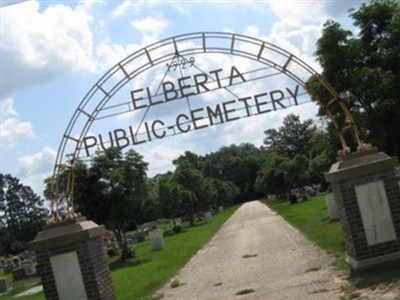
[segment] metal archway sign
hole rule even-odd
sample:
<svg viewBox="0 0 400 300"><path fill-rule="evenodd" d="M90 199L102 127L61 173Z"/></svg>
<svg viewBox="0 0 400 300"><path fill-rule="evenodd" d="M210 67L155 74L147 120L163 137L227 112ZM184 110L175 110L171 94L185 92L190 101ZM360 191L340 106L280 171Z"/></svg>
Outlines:
<svg viewBox="0 0 400 300"><path fill-rule="evenodd" d="M84 153L87 157L96 149L104 148L106 144L122 148L195 130L300 104L304 102L299 100L300 96L305 94L317 101L331 121L337 132L344 154L350 152L344 135L350 134L358 145L359 150L363 148L358 129L348 108L333 88L308 64L289 52L275 45L256 38L239 34L220 32L200 32L174 36L149 45L129 55L114 66L99 79L86 94L75 111L65 131L57 153L53 176L53 198L52 203L53 221L60 222L60 203L65 202L67 219L75 216L73 207L74 183L74 164ZM102 135L90 135L91 126L101 120L139 111L144 114L137 127L119 128L109 132L107 143ZM183 99L189 108L189 113L178 113L171 125L159 119L144 122L149 110L161 104L176 102ZM251 86L255 86L259 80L276 77L282 75L294 82L295 87L265 91L243 96L238 94L237 86L246 84L245 91ZM199 63L199 57L206 57L210 55L220 55L253 62L257 67L245 70L233 64L224 69L219 67L205 70ZM158 88L142 87L131 87L127 100L112 102L115 95L154 68L162 69ZM191 109L190 98L200 97L220 90L227 92L233 99L213 106L209 105L203 108ZM67 185L60 187L61 174L68 174ZM190 69L191 74L187 75L185 69ZM244 113L241 115L234 114L240 110ZM304 90L303 94L299 93L300 88ZM234 107L240 103L241 108ZM202 123L206 118L208 123ZM204 112L206 117L200 116Z"/></svg>

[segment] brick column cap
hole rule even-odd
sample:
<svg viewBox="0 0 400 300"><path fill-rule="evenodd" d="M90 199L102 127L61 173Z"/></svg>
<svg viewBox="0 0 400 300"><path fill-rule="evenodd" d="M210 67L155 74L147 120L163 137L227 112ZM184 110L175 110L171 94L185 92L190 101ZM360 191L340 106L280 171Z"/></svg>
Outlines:
<svg viewBox="0 0 400 300"><path fill-rule="evenodd" d="M85 217L78 217L80 218L71 219L58 223L47 225L43 230L38 233L33 241L28 243L28 249L35 251L64 246L76 242L88 240L107 233L103 225L98 225L92 221L88 221Z"/></svg>
<svg viewBox="0 0 400 300"><path fill-rule="evenodd" d="M350 178L359 177L390 170L398 165L398 159L395 157L389 157L386 153L382 152L378 152L376 148L367 150L354 153L347 156L338 158L338 161L332 165L328 173L325 174L326 181L333 183L343 181Z"/></svg>

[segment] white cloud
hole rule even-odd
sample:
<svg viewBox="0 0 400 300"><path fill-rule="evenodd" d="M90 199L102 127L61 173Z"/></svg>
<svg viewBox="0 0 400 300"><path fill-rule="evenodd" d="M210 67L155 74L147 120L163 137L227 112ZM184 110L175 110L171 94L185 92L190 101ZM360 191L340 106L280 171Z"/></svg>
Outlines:
<svg viewBox="0 0 400 300"><path fill-rule="evenodd" d="M335 1L327 0L290 0L286 1L268 1L268 4L275 15L282 19L289 19L295 26L306 22L311 23L319 23L329 18L339 17L348 13L348 10L353 7L356 8L363 2L359 0L339 0Z"/></svg>
<svg viewBox="0 0 400 300"><path fill-rule="evenodd" d="M140 44L128 44L126 45L113 43L109 40L103 40L96 48L95 53L98 60L97 63L99 65L111 67L126 57L140 48Z"/></svg>
<svg viewBox="0 0 400 300"><path fill-rule="evenodd" d="M106 3L106 0L79 0L79 5L85 9L85 10L89 10L93 7L98 4Z"/></svg>
<svg viewBox="0 0 400 300"><path fill-rule="evenodd" d="M31 155L23 156L18 158L18 176L24 177L28 177L47 174L48 175L50 174L53 168L57 152L53 149L49 147L45 147L39 152L35 153Z"/></svg>
<svg viewBox="0 0 400 300"><path fill-rule="evenodd" d="M148 44L157 41L159 37L165 30L169 25L169 21L163 17L156 17L150 16L140 20L136 20L131 22L132 27L139 31L143 35L142 44Z"/></svg>
<svg viewBox="0 0 400 300"><path fill-rule="evenodd" d="M156 7L167 5L173 8L182 14L188 13L188 9L194 5L194 2L172 1L165 1L143 0L138 0L134 1L130 0L124 0L113 10L111 14L113 18L120 18L130 14L138 15L143 13L143 11L147 8L152 11L154 11Z"/></svg>
<svg viewBox="0 0 400 300"><path fill-rule="evenodd" d="M319 22L320 19L324 18L323 12L324 2L322 1L317 1L309 0L307 1L269 1L268 4L272 11L278 18L283 19L290 19L290 22L295 26L297 26L305 21L310 22Z"/></svg>
<svg viewBox="0 0 400 300"><path fill-rule="evenodd" d="M57 152L53 149L48 147L44 147L41 151L33 154L20 157L18 159L17 175L23 182L31 187L37 194L42 195L44 188L44 179L52 175L53 168Z"/></svg>
<svg viewBox="0 0 400 300"><path fill-rule="evenodd" d="M344 15L352 7L358 7L362 2L357 0L343 1L335 1L323 0L325 1L310 0L306 1L302 0L290 0L286 1L268 1L268 4L273 13L280 19L273 25L267 40L298 56L315 69L320 70L319 66L315 61L313 55L316 49L316 43L321 35L322 25L326 20Z"/></svg>
<svg viewBox="0 0 400 300"><path fill-rule="evenodd" d="M258 26L254 25L251 25L247 26L244 32L244 35L252 36L255 37L260 36L260 30Z"/></svg>
<svg viewBox="0 0 400 300"><path fill-rule="evenodd" d="M118 18L123 16L129 12L129 11L133 11L137 12L139 5L139 1L135 2L137 3L135 6L135 3L129 0L124 0L121 4L116 7L117 8L112 11L112 17L114 18Z"/></svg>
<svg viewBox="0 0 400 300"><path fill-rule="evenodd" d="M88 5L78 5L74 9L61 4L53 4L41 12L39 2L32 0L19 5L3 8L1 12L1 36L0 43L2 76L1 87L3 97L10 96L16 91L27 87L45 83L69 71L87 71L92 72L96 69L93 57L93 36L90 26L92 18L87 11Z"/></svg>
<svg viewBox="0 0 400 300"><path fill-rule="evenodd" d="M176 159L179 155L183 154L185 150L175 146L167 142L162 143L164 144L160 144L152 146L147 145L146 150L142 153L145 161L150 163L149 174L150 177L160 173L164 173L168 171L173 170L174 166L172 164L172 160Z"/></svg>
<svg viewBox="0 0 400 300"><path fill-rule="evenodd" d="M297 56L316 70L320 70L320 67L313 56L316 49L316 42L321 35L322 23L318 25L312 25L293 26L293 24L287 19L274 24L269 35L264 39L269 42Z"/></svg>
<svg viewBox="0 0 400 300"><path fill-rule="evenodd" d="M3 100L0 100L0 115L1 117L14 116L18 116L18 113L14 110L13 103L14 105L14 101L12 98L8 97Z"/></svg>
<svg viewBox="0 0 400 300"><path fill-rule="evenodd" d="M23 139L34 138L36 135L34 131L31 123L27 121L23 121L18 118L19 114L15 111L14 106L14 99L9 97L0 101L0 115L1 119L0 126L0 148L4 148L13 146L18 143Z"/></svg>
<svg viewBox="0 0 400 300"><path fill-rule="evenodd" d="M12 146L19 142L20 140L28 138L32 138L36 136L31 123L27 121L22 121L17 118L8 118L0 123L0 144L1 148L8 147Z"/></svg>

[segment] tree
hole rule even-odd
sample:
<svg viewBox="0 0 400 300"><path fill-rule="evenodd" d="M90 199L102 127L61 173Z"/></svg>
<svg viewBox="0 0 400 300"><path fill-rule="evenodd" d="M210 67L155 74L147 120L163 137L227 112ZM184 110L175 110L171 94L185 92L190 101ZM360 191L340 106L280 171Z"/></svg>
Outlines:
<svg viewBox="0 0 400 300"><path fill-rule="evenodd" d="M75 163L72 171L74 175L73 189L74 191L74 203L75 209L81 202L83 203L85 198L92 193L96 193L96 184L93 182L89 182L90 178L89 179L88 174L89 170L87 165L81 160L77 160ZM50 176L44 180L45 188L43 193L46 199L52 200L58 196L53 194L56 191L52 190L57 186L59 191L64 191L67 189L68 179L71 170L65 165L63 169L57 177ZM67 209L65 203L60 203L58 208L59 212L58 212L62 218L65 218L67 214ZM93 209L100 209L102 208L95 205ZM82 212L85 208L84 206L82 210L76 209L74 210Z"/></svg>
<svg viewBox="0 0 400 300"><path fill-rule="evenodd" d="M324 25L322 37L317 41L317 50L315 54L323 69L323 74L327 80L335 89L353 112L355 120L367 141L380 148L389 154L400 156L400 131L396 130L400 116L400 91L398 87L400 75L400 5L398 1L392 0L374 0L367 4L362 4L359 10L350 10L350 17L354 20L354 24L357 28L357 34L342 28L340 24L329 19Z"/></svg>
<svg viewBox="0 0 400 300"><path fill-rule="evenodd" d="M336 157L335 144L337 142L337 138L328 132L329 131L316 130L313 135L310 142L311 142L310 157L308 164L308 170L310 178L314 183L320 183L323 191L327 188L327 184L325 180L324 175L330 168Z"/></svg>
<svg viewBox="0 0 400 300"><path fill-rule="evenodd" d="M229 181L226 181L217 179L213 179L213 182L217 191L218 195L216 204L219 206L223 206L227 207L231 205L236 197L240 194L240 190L236 185Z"/></svg>
<svg viewBox="0 0 400 300"><path fill-rule="evenodd" d="M200 156L194 153L189 151L185 151L184 155L180 155L177 159L173 160L173 164L177 167L196 168L194 169L202 170L202 164L203 158Z"/></svg>
<svg viewBox="0 0 400 300"><path fill-rule="evenodd" d="M159 187L158 191L159 201L163 215L168 217L172 219L174 227L176 227L176 222L175 218L181 214L183 197L182 196L183 187L179 184L173 179L173 174L169 172L161 177L159 181Z"/></svg>
<svg viewBox="0 0 400 300"><path fill-rule="evenodd" d="M323 174L328 170L335 156L327 131L318 130L311 119L302 122L297 115L291 114L284 118L282 126L277 129L272 129L265 131L266 136L264 140L266 147L266 154L263 166L258 174L255 186L257 191L276 195L287 198L289 197L291 189L296 188L300 188L307 184L316 183L325 183Z"/></svg>
<svg viewBox="0 0 400 300"><path fill-rule="evenodd" d="M176 169L173 176L173 180L177 182L182 188L180 192L180 197L182 198L182 202L185 209L186 213L190 215L190 222L193 226L194 217L194 213L198 210L202 210L205 206L204 197L202 197L203 185L203 175L201 171L197 169L190 167L183 166Z"/></svg>
<svg viewBox="0 0 400 300"><path fill-rule="evenodd" d="M262 167L258 173L255 185L256 190L261 193L266 194L272 194L277 195L280 199L287 198L290 190L290 184L288 180L288 170L291 163L290 159L284 156L280 155L274 151L268 151L264 163Z"/></svg>
<svg viewBox="0 0 400 300"><path fill-rule="evenodd" d="M7 174L0 173L0 253L5 254L15 254L21 251L25 248L25 244L33 239L37 232L42 229L48 218L48 211L44 206L44 200L37 196L30 187L20 183L19 179Z"/></svg>
<svg viewBox="0 0 400 300"><path fill-rule="evenodd" d="M308 153L311 147L311 143L310 142L313 135L316 130L316 127L311 119L306 120L302 122L298 115L290 114L284 118L282 126L278 130L270 129L264 132L266 135L264 142L267 148L292 159L297 155Z"/></svg>
<svg viewBox="0 0 400 300"><path fill-rule="evenodd" d="M146 189L147 191L146 196L142 204L142 208L143 220L147 221L150 220L154 220L158 219L162 217L162 212L160 199L159 192L159 186L160 184L159 179L157 176L153 178L147 178L146 183Z"/></svg>
<svg viewBox="0 0 400 300"><path fill-rule="evenodd" d="M86 198L80 200L77 206L83 213L97 222L105 223L106 227L113 231L122 251L122 259L127 258L128 250L126 236L127 230L135 226L140 220L142 204L146 196L146 174L148 164L143 161L143 157L134 150L130 150L123 155L119 149L115 148L110 148L105 151L97 154L93 160L89 170L88 180L96 190L90 190L96 197L95 199L86 194ZM93 207L94 202L101 207L101 211Z"/></svg>
<svg viewBox="0 0 400 300"><path fill-rule="evenodd" d="M203 170L204 176L231 182L239 188L239 192L236 197L238 201L248 201L256 198L260 195L254 190L254 184L256 180L257 173L262 163L262 155L261 150L249 143L244 143L239 145L232 145L228 147L223 147L215 152L205 156L203 164Z"/></svg>
<svg viewBox="0 0 400 300"><path fill-rule="evenodd" d="M74 169L75 174L74 201L76 211L98 223L104 224L107 228L113 232L122 251L121 259L126 259L129 253L126 237L127 231L143 221L142 205L147 196L147 163L143 161L143 157L132 149L124 154L117 148L110 148L102 152L98 152L89 166L80 161L75 164ZM46 180L46 195L49 195L49 186L54 179L51 178ZM63 179L65 175L61 174L60 178Z"/></svg>
<svg viewBox="0 0 400 300"><path fill-rule="evenodd" d="M208 207L217 205L218 199L218 188L217 186L218 184L216 180L212 178L208 177L206 177L203 182L203 190L201 196L203 198L203 202L206 203Z"/></svg>

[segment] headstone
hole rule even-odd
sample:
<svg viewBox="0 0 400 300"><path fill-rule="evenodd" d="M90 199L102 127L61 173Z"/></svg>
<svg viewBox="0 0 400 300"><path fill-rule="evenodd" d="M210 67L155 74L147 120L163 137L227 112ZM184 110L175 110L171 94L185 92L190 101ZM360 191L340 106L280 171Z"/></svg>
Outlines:
<svg viewBox="0 0 400 300"><path fill-rule="evenodd" d="M208 223L212 222L212 213L210 211L206 211L204 214L204 219L206 223Z"/></svg>
<svg viewBox="0 0 400 300"><path fill-rule="evenodd" d="M224 211L224 210L223 206L219 206L218 209L219 214L220 213Z"/></svg>
<svg viewBox="0 0 400 300"><path fill-rule="evenodd" d="M17 256L21 257L24 261L28 260L29 261L33 261L35 258L34 252L28 251L30 250L26 250L24 251Z"/></svg>
<svg viewBox="0 0 400 300"><path fill-rule="evenodd" d="M3 266L3 270L4 274L8 274L11 273L11 272L13 268L13 264L9 263L8 263Z"/></svg>
<svg viewBox="0 0 400 300"><path fill-rule="evenodd" d="M13 280L16 281L22 280L27 278L27 275L24 268L22 267L18 267L14 269L13 268L12 272Z"/></svg>
<svg viewBox="0 0 400 300"><path fill-rule="evenodd" d="M395 176L395 168L398 164L397 159L375 149L369 149L347 155L339 158L337 162L333 164L328 174L324 175L331 184L335 199L338 206L339 214L346 241L347 261L351 268L360 269L400 259L400 190L398 182Z"/></svg>
<svg viewBox="0 0 400 300"><path fill-rule="evenodd" d="M149 238L152 251L153 250L160 250L164 248L164 240L163 236L162 231L158 229L155 229L149 232Z"/></svg>
<svg viewBox="0 0 400 300"><path fill-rule="evenodd" d="M339 214L338 207L333 194L327 194L325 197L326 204L328 211L330 221L331 220L338 220L339 218Z"/></svg>
<svg viewBox="0 0 400 300"><path fill-rule="evenodd" d="M22 266L25 270L26 275L28 275L29 276L34 274L35 272L34 267L32 261L29 260L25 260L21 262L21 268Z"/></svg>
<svg viewBox="0 0 400 300"><path fill-rule="evenodd" d="M8 288L7 284L6 279L2 278L0 278L0 294L7 292Z"/></svg>

